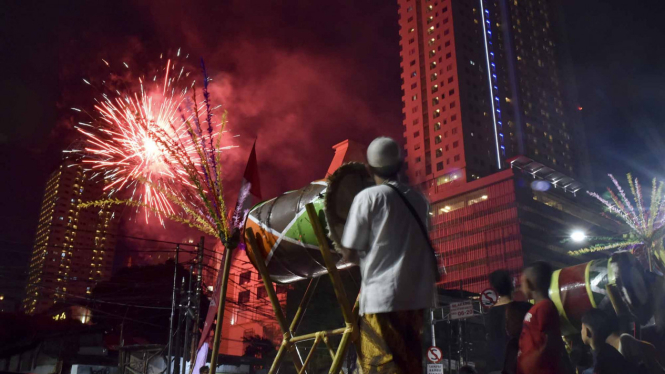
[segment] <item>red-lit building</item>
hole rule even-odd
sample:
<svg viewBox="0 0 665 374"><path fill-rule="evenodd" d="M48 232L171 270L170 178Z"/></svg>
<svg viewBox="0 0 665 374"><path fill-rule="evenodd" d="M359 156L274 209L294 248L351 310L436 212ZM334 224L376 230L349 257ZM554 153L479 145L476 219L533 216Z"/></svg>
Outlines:
<svg viewBox="0 0 665 374"><path fill-rule="evenodd" d="M281 342L282 334L276 321L272 307L268 299L267 293L257 271L250 262L245 251L236 251L233 259L227 292L227 305L225 312L222 338L219 353L236 356L242 356L247 345L242 339L256 336L273 341L276 346ZM286 286L277 286L276 288L278 299L284 308L286 301Z"/></svg>
<svg viewBox="0 0 665 374"><path fill-rule="evenodd" d="M605 237L625 233L625 229L622 225L599 214L601 210L596 200L584 194L578 182L524 156L508 161L511 168L468 183L452 183L436 192L430 193L429 197L433 202L431 212L431 239L448 272L442 287L446 289L460 289L478 293L488 286L487 275L496 269L507 269L516 276L524 265L539 260L547 261L557 268L568 266L589 259L570 256L567 252L579 248L581 244L568 241L572 231L581 230L592 236Z"/></svg>
<svg viewBox="0 0 665 374"><path fill-rule="evenodd" d="M552 232L562 235L575 224L603 230L598 224L600 209L575 192L582 186L571 178L587 180L586 162L583 132L575 117L574 106L563 84L565 57L557 44L562 37L553 0L524 1L520 0L398 0L399 14L406 172L411 184L418 186L432 202L432 239L449 272L443 288L458 288L478 292L487 286L487 274L496 269L507 268L516 273L526 263L541 258L561 267L579 260L566 255L567 248L554 244L562 239L550 237ZM545 184L558 181L547 179L548 173L571 181L567 192L561 193L561 182L543 193L530 189L530 182L541 177ZM533 175L516 172L513 168L522 163L540 166L540 172ZM580 218L568 212L585 210ZM566 207L567 213L552 206ZM523 155L518 163L510 161ZM561 203L549 203L552 198Z"/></svg>
<svg viewBox="0 0 665 374"><path fill-rule="evenodd" d="M412 183L428 189L458 180L472 181L508 167L506 160L516 156L523 155L577 178L586 177L585 148L576 145L576 141L583 142L583 132L573 116L575 112L563 85L561 66L566 63L557 44L559 34L554 3L550 0L529 1L487 0L474 1L458 0L399 0L399 13L403 103L403 123L408 174Z"/></svg>
<svg viewBox="0 0 665 374"><path fill-rule="evenodd" d="M104 178L93 178L91 171L85 171L78 158L66 156L59 168L51 174L46 185L29 271L25 297L22 304L23 310L29 314L41 313L57 303L76 299L88 295L97 283L110 278L114 259L117 225L118 221L112 208L78 208L82 202L103 199Z"/></svg>

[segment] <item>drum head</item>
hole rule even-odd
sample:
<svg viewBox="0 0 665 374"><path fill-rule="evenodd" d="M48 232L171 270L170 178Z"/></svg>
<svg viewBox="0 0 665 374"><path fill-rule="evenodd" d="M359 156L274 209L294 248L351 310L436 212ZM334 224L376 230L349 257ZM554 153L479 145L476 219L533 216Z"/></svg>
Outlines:
<svg viewBox="0 0 665 374"><path fill-rule="evenodd" d="M328 179L328 189L325 196L324 204L326 217L329 228L329 236L336 248L340 247L341 239L350 208L354 198L360 191L375 184L365 164L354 162L341 165Z"/></svg>
<svg viewBox="0 0 665 374"><path fill-rule="evenodd" d="M633 315L643 324L647 322L652 316L651 303L652 305L652 296L650 292L643 268L634 256L628 252L619 252L612 255L611 264L616 275L616 281L620 291L622 298Z"/></svg>

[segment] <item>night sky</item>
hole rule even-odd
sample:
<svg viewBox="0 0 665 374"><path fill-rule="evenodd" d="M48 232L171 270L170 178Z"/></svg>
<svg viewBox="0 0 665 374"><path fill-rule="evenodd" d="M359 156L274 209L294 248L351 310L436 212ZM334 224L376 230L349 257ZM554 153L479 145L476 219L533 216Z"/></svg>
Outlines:
<svg viewBox="0 0 665 374"><path fill-rule="evenodd" d="M276 5L274 1L112 1L5 1L0 12L1 89L0 166L0 256L18 269L26 263L35 231L44 184L49 173L58 165L62 151L76 138L72 126L76 118L70 107L90 107L93 93L81 78L100 78L104 72L103 58L116 66L124 60L131 64L160 64L159 54L173 55L179 47L195 61L202 56L213 79L213 100L229 109L232 133L241 135L235 142L240 146L227 169L228 189L236 189L248 150L255 136L264 197L270 197L323 176L333 154L331 146L347 138L368 141L381 134L401 138L401 105L397 13L396 1L285 1L286 5ZM664 157L665 77L665 29L661 26L665 10L660 1L648 0L629 3L617 0L562 0L575 83L586 129L594 177L602 187L608 180L603 176L609 172L621 175L631 171L640 176L665 178ZM150 237L164 237L164 229L129 226L128 231ZM0 280L0 288L19 285Z"/></svg>

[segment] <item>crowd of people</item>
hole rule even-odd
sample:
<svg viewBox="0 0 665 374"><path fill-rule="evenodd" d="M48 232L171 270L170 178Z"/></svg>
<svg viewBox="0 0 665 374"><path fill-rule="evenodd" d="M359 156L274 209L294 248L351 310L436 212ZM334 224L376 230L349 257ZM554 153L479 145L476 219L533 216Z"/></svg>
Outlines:
<svg viewBox="0 0 665 374"><path fill-rule="evenodd" d="M622 334L618 318L614 315L599 309L591 309L582 317L581 334L581 342L591 350L591 359L587 359L581 347L567 347L562 339L559 314L553 302L549 299L548 294L552 270L548 263L538 262L523 269L521 280L521 290L527 298L533 300L534 304L512 300L513 286L512 279L507 271L503 270L496 271L490 274L489 282L499 295L498 303L489 310L486 321L490 351L490 373L495 374L573 374L631 374L635 373L656 374L665 374L665 370L658 361L658 353L652 344L639 340L626 333Z"/></svg>
<svg viewBox="0 0 665 374"><path fill-rule="evenodd" d="M348 214L340 249L346 260L359 265L361 276L359 335L356 341L359 365L363 373L411 374L423 372L423 349L421 339L424 312L435 305L436 291L435 282L439 278L436 256L428 235L429 202L419 191L399 181L398 176L403 164L401 148L392 138L379 137L367 149L367 161L376 184L356 194ZM548 295L552 273L552 267L544 262L538 262L523 268L520 285L524 296L535 303L512 301L513 283L508 271L493 272L489 281L499 294L498 303L490 309L487 319L490 370L491 374L564 374L581 373L604 374L665 373L657 360L654 346L621 333L613 317L597 309L589 311L583 318L581 339L593 352L593 359L586 362L578 352L569 352L562 338L559 313ZM475 373L474 367L459 368L458 373Z"/></svg>

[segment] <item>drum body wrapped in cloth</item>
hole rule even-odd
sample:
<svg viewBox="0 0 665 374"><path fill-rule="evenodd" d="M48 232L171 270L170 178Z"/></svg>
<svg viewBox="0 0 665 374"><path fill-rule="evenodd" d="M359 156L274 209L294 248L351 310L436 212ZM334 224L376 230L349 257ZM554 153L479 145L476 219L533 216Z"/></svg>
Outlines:
<svg viewBox="0 0 665 374"><path fill-rule="evenodd" d="M562 322L562 334L567 335L579 334L582 316L590 309L597 308L613 314L618 308L624 313L630 313L638 322L645 323L652 315L652 311L648 285L645 277L644 270L632 254L628 252L620 252L613 255L608 259L601 259L557 270L553 272L549 295L557 308Z"/></svg>
<svg viewBox="0 0 665 374"><path fill-rule="evenodd" d="M298 190L289 192L259 204L250 210L244 227L252 229L256 236L258 248L266 262L267 269L272 280L279 283L289 283L322 275L327 273L314 232L305 208L306 204L313 203L328 237L334 246L339 245L350 206L356 194L374 183L365 165L360 163L349 163L340 167L326 180L315 181ZM333 255L339 269L352 266L342 261L341 255L333 251Z"/></svg>

